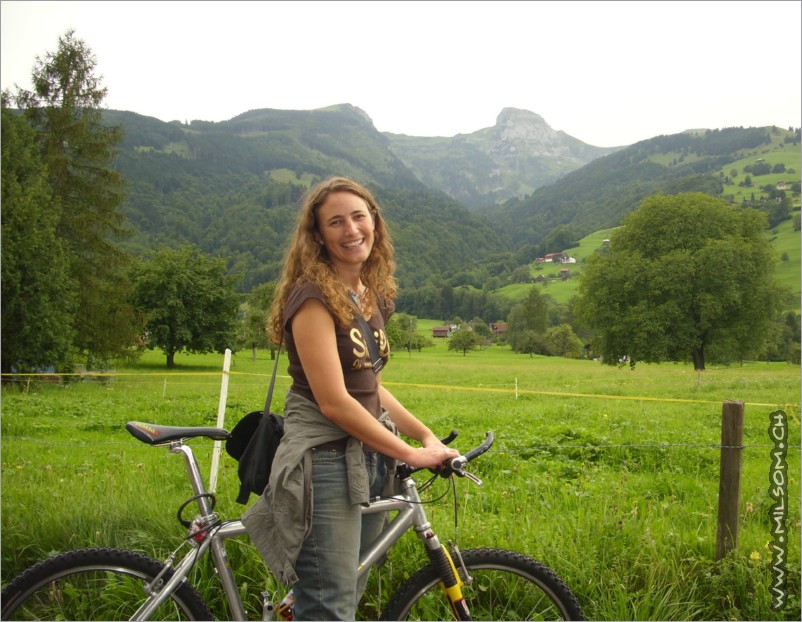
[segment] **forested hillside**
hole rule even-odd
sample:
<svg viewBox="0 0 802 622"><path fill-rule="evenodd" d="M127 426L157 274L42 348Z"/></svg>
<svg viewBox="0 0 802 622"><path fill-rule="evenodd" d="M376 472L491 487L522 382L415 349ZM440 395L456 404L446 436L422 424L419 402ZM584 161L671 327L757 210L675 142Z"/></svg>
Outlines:
<svg viewBox="0 0 802 622"><path fill-rule="evenodd" d="M371 186L384 208L398 249L399 279L404 287L448 275L476 262L488 261L509 247L508 242L479 215L472 214L444 194L427 188L389 151L386 140L358 110L349 106L310 112L262 111L247 113L224 123L193 122L190 126L164 122L131 113L106 112L106 123L122 124L126 133L116 163L128 185L124 207L133 230L127 244L136 252L188 242L200 247L205 253L226 258L231 272L242 277L240 289L247 292L259 283L275 279L302 194L313 181L332 174L349 175Z"/></svg>
<svg viewBox="0 0 802 622"><path fill-rule="evenodd" d="M369 185L385 208L396 246L402 290L467 286L484 290L490 279L501 285L520 281L520 274L537 255L564 250L588 233L614 226L650 194L696 191L747 201L760 209L776 211L775 219L788 218L789 209L798 199L799 171L790 165L799 152L799 132L772 128L736 128L656 137L602 156L521 198L476 211L426 185L393 151L400 138L379 133L365 113L350 105L311 111L256 110L223 122L166 123L129 112L105 111L105 123L123 125L124 135L116 163L127 185L124 207L133 232L126 244L136 252L190 241L208 254L225 258L231 272L239 277L242 292L276 278L302 192L318 179L333 174L348 175ZM788 183L780 206L756 173L744 185L746 163L785 151L783 177ZM421 155L433 159L432 171L453 167L454 162L437 164L437 149ZM551 148L562 154L579 148L569 140ZM406 292L401 300L407 304L421 296L421 292ZM498 306L486 300L477 311L491 313ZM465 192L475 194L477 186L472 182ZM557 140L545 127L545 137Z"/></svg>
<svg viewBox="0 0 802 622"><path fill-rule="evenodd" d="M750 155L755 162L767 153L788 149L787 160L795 165L786 167L790 202L790 184L800 181L799 167L799 129L792 131L775 128L728 128L726 129L655 137L599 159L567 175L555 183L537 190L525 199L513 200L486 212L497 225L509 231L513 248L537 244L560 225L569 225L576 240L597 230L615 226L647 196L657 193L674 194L680 192L698 191L716 195L725 194L725 184L731 181L729 168L737 161ZM759 200L761 192L766 199L770 193L760 188L757 177L752 182L757 190L756 207L762 206Z"/></svg>

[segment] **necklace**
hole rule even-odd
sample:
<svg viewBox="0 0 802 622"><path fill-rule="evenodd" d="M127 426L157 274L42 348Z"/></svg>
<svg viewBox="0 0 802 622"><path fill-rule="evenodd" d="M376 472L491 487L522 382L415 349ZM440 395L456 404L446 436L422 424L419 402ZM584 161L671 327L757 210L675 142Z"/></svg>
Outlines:
<svg viewBox="0 0 802 622"><path fill-rule="evenodd" d="M349 295L361 313L365 313L365 304L367 300L367 296L368 288L362 288L362 290L358 293L353 290L349 289Z"/></svg>

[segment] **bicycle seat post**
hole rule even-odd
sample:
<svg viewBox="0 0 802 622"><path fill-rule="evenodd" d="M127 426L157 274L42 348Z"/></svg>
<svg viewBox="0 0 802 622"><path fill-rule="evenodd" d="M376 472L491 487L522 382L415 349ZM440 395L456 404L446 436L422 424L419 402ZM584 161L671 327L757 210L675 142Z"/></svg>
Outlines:
<svg viewBox="0 0 802 622"><path fill-rule="evenodd" d="M199 510L204 517L212 512L212 506L206 494L206 489L197 461L191 448L180 441L174 441L170 443L170 452L183 454L190 482L195 495L198 497L197 500Z"/></svg>

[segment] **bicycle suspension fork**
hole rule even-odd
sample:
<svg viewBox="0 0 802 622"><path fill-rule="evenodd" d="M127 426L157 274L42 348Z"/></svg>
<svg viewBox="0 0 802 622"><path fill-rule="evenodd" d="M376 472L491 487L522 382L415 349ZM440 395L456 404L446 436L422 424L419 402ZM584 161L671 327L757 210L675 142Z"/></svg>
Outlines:
<svg viewBox="0 0 802 622"><path fill-rule="evenodd" d="M443 546L439 539L432 529L421 504L414 483L408 486L408 493L415 498L416 517L414 530L423 543L430 561L436 570L441 579L441 585L456 620L472 620L469 610L462 591L464 583L447 548ZM460 565L464 567L458 549L454 546L454 552L458 556Z"/></svg>

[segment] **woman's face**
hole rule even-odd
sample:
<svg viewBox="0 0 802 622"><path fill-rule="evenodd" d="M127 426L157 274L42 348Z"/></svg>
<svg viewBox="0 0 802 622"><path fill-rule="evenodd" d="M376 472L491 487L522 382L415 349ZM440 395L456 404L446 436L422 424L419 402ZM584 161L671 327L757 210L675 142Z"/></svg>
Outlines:
<svg viewBox="0 0 802 622"><path fill-rule="evenodd" d="M320 238L335 268L361 268L362 264L368 259L374 243L374 222L368 204L360 197L349 192L336 192L329 195L317 210L317 222Z"/></svg>

